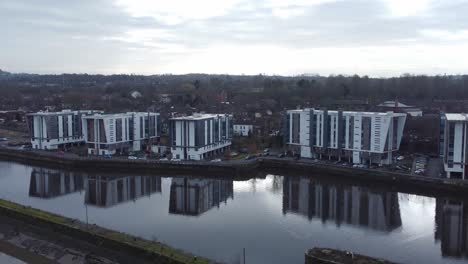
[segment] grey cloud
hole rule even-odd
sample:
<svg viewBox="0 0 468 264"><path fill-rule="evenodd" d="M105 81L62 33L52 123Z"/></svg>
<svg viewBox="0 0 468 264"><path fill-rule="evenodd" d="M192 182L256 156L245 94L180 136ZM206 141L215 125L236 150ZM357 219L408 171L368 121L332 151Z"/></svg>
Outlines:
<svg viewBox="0 0 468 264"><path fill-rule="evenodd" d="M272 15L272 9L265 6L263 0L249 1L249 8L244 8L245 3L233 8L224 16L193 20L187 20L175 25L167 25L151 17L133 17L109 0L96 1L92 0L71 1L55 0L36 1L32 0L5 0L0 3L0 33L6 41L0 42L0 68L13 71L48 72L60 72L64 71L89 72L138 71L145 67L164 68L165 63L174 63L188 53L223 45L237 45L241 46L264 45L276 46L291 49L301 49L331 47L354 47L429 44L440 45L448 40L429 38L421 34L423 30L436 30L454 32L468 29L468 6L467 1L437 1L429 13L424 15L396 18L388 18L386 7L382 1L368 0L343 0L317 5L289 7L304 10L299 15L283 19ZM173 37L165 39L158 38L154 44L125 41L128 32L142 29L148 30L155 29L165 31ZM158 47L181 47L173 50Z"/></svg>

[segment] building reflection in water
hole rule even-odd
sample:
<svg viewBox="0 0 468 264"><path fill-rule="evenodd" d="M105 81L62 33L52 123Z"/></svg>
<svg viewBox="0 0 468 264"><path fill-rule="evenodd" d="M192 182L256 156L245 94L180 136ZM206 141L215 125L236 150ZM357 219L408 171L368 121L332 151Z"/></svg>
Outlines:
<svg viewBox="0 0 468 264"><path fill-rule="evenodd" d="M283 184L283 214L292 213L300 214L305 216L310 220L314 218L319 218L324 222L331 221L335 222L339 227L342 223L361 226L381 231L391 231L402 226L398 197L397 193L389 192L376 192L364 187L342 185L325 183L312 179L304 177L285 177Z"/></svg>
<svg viewBox="0 0 468 264"><path fill-rule="evenodd" d="M177 214L197 216L209 210L214 207L219 207L222 202L226 203L229 198L234 199L233 188L233 180L205 179L200 179L183 177L185 178L173 178L172 181L170 191L170 196L169 213L173 214Z"/></svg>
<svg viewBox="0 0 468 264"><path fill-rule="evenodd" d="M151 176L124 176L120 177L116 176L87 176L84 180L84 184L86 192L85 199L85 204L101 207L110 207L124 202L133 200L134 201L145 196L149 196L154 193L161 193L161 177Z"/></svg>
<svg viewBox="0 0 468 264"><path fill-rule="evenodd" d="M461 257L468 258L468 201L454 201L447 199L442 199L438 198L436 202L436 213L435 218L436 224L435 235L435 239L441 242L441 250L443 256Z"/></svg>
<svg viewBox="0 0 468 264"><path fill-rule="evenodd" d="M41 168L33 168L30 179L29 192L29 196L33 197L46 198L52 198L64 195L83 190L83 177L76 173L65 171L51 169Z"/></svg>

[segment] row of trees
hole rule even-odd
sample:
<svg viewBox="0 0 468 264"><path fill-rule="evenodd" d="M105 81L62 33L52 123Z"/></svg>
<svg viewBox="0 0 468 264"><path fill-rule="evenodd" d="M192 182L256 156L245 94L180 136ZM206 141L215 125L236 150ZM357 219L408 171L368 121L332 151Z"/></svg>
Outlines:
<svg viewBox="0 0 468 264"><path fill-rule="evenodd" d="M203 74L142 76L138 75L85 75L81 74L47 75L10 74L7 78L0 79L0 87L4 95L0 100L1 105L5 108L24 106L39 108L52 103L62 103L75 106L86 104L90 107L98 104L113 108L124 108L133 107L131 91L139 91L143 96L138 102L138 106L143 108L158 102L160 93L176 94L176 104L186 104L192 107L217 103L225 97L230 101L241 100L243 105L263 101L280 109L308 103L312 105L332 103L338 100L361 100L372 104L396 98L410 104L422 106L429 105L434 102L445 102L449 104L457 101L468 99L468 75L458 76L420 76L407 75L391 78L373 78L366 76L297 76L291 77L258 75L254 76L211 75Z"/></svg>

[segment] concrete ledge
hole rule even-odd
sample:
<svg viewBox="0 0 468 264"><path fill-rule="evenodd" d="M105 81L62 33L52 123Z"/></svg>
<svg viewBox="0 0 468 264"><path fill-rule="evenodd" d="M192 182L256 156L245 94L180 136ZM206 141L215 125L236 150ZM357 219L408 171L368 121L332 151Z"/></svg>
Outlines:
<svg viewBox="0 0 468 264"><path fill-rule="evenodd" d="M88 242L101 247L131 255L137 256L153 263L173 263L175 264L214 263L206 258L197 257L163 244L142 239L118 232L102 228L95 225L88 226L85 224L75 220L29 207L24 206L11 202L0 199L0 213L4 215L28 224L62 233L76 239Z"/></svg>
<svg viewBox="0 0 468 264"><path fill-rule="evenodd" d="M61 167L69 169L86 170L130 172L135 173L184 174L196 174L204 176L216 175L231 176L248 175L248 173L254 173L259 167L259 163L255 161L235 162L229 164L223 163L191 161L170 162L138 160L116 159L107 159L99 157L80 157L65 155L41 151L28 151L0 148L0 159L11 160L28 164L36 164L42 166L49 166Z"/></svg>

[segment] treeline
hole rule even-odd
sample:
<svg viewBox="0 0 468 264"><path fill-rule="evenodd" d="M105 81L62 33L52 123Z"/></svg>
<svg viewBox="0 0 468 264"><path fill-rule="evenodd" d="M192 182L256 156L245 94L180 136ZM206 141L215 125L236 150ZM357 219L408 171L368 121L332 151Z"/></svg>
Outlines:
<svg viewBox="0 0 468 264"><path fill-rule="evenodd" d="M0 88L4 95L0 100L3 109L25 106L32 108L40 108L46 105L55 104L92 107L99 104L112 108L133 108L131 92L137 91L143 95L137 106L144 108L158 103L161 94L175 94L175 104L189 105L195 107L218 102L224 98L244 105L265 102L275 109L283 109L300 105L323 106L334 104L358 103L374 105L384 101L397 99L401 102L422 107L436 106L451 107L453 103L463 106L468 98L468 75L454 76L440 76L408 75L391 78L373 78L366 76L295 76L291 77L258 75L253 76L235 75L217 75L201 74L144 76L140 75L98 75L76 74L48 75L4 74L0 81Z"/></svg>

